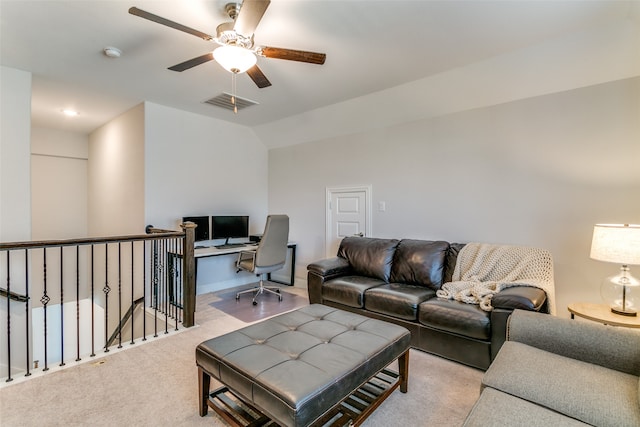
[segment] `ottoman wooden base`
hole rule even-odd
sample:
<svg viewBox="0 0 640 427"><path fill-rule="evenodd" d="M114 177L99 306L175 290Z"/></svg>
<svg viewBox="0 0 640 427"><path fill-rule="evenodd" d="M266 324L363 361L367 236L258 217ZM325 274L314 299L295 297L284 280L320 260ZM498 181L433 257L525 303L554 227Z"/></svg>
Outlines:
<svg viewBox="0 0 640 427"><path fill-rule="evenodd" d="M238 426L278 425L290 427L359 424L374 411L387 396L397 388L403 392L407 392L410 332L400 326L322 305L311 305L255 324L231 333L201 343L195 351L199 375L199 413L204 417L210 407L229 423ZM211 376L226 386L210 393ZM399 372L395 373L386 367L398 360Z"/></svg>
<svg viewBox="0 0 640 427"><path fill-rule="evenodd" d="M400 387L401 392L406 393L407 389L406 372L404 376L397 372L384 369L329 411L311 426L360 426L374 411L396 388ZM218 388L207 395L208 385L210 377L200 369L199 373L202 384L200 390L204 391L200 404L200 415L204 417L207 413L207 407L211 408L230 425L236 427L261 426L278 426L278 424L271 420L256 408L245 402L225 386ZM401 365L408 369L408 351L398 360Z"/></svg>

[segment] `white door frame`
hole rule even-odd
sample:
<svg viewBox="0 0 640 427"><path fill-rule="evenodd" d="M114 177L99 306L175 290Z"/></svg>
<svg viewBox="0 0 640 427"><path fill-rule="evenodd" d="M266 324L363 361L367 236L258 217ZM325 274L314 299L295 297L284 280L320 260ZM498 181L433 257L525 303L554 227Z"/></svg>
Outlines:
<svg viewBox="0 0 640 427"><path fill-rule="evenodd" d="M363 191L365 194L365 222L365 236L371 236L372 232L372 185L364 185L362 186L330 187L326 187L326 191L325 216L326 220L325 227L325 236L324 249L326 257L332 257L336 254L327 254L330 239L331 241L332 216L331 201L335 193L358 192Z"/></svg>

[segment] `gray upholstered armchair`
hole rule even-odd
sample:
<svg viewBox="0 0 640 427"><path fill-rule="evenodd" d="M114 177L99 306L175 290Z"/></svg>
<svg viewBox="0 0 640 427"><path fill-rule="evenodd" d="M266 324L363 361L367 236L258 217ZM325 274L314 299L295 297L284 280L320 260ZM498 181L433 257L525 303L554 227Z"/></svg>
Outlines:
<svg viewBox="0 0 640 427"><path fill-rule="evenodd" d="M640 379L640 332L629 329L603 325L585 321L566 319L527 311L515 310L509 319L508 338L482 380L482 393L466 420L464 427L508 426L568 426L635 427L640 426L640 401L639 397Z"/></svg>
<svg viewBox="0 0 640 427"><path fill-rule="evenodd" d="M257 305L257 297L264 292L269 292L278 295L280 302L282 299L279 288L264 286L264 274L282 269L286 261L289 227L289 217L286 215L268 215L263 235L261 240L256 250L240 252L236 264L238 272L242 270L254 273L260 277L259 286L253 289L241 291L236 294L236 299L239 299L241 294L254 292L253 305Z"/></svg>

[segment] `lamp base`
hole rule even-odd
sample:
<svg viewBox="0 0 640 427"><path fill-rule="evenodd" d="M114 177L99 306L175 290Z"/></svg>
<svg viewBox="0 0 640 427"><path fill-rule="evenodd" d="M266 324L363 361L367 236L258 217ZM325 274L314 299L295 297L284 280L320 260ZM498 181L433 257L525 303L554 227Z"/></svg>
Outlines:
<svg viewBox="0 0 640 427"><path fill-rule="evenodd" d="M611 312L621 315L630 317L637 316L637 311L629 309L616 308L612 307L611 308Z"/></svg>

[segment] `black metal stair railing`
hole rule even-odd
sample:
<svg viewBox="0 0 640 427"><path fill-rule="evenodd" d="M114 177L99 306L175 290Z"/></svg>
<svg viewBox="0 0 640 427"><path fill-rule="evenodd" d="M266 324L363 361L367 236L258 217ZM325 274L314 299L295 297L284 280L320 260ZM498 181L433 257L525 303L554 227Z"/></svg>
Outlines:
<svg viewBox="0 0 640 427"><path fill-rule="evenodd" d="M158 336L158 331L194 326L195 320L195 281L193 253L195 224L190 223L181 224L182 231L161 230L148 225L145 235L63 240L0 243L0 338L3 342L0 346L0 369L7 372L5 382L11 382L15 374L22 372L29 377L34 369L48 371L52 362L63 366L71 359L64 353L75 353L74 361L81 361L83 356L96 357L96 345L106 354L113 343L121 349L125 331L129 336L131 346L139 338L145 341L149 335ZM170 252L183 254L181 266L174 266L176 256L169 257ZM153 316L153 329L147 322Z"/></svg>

